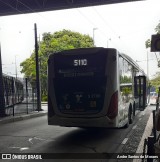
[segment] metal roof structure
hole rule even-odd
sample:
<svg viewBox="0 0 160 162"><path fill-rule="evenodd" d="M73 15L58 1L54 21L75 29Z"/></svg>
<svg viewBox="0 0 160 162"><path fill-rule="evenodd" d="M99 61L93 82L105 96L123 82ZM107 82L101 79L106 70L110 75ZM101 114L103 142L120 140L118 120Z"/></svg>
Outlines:
<svg viewBox="0 0 160 162"><path fill-rule="evenodd" d="M121 3L128 2L141 1L143 0L0 0L0 16L12 15L17 14L31 13L38 12L49 11L56 10L73 8L91 6L102 5L106 4Z"/></svg>

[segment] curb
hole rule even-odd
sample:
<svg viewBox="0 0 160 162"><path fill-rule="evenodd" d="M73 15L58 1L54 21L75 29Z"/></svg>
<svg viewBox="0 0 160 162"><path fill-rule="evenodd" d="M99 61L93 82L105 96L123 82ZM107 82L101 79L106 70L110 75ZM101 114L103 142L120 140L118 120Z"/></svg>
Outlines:
<svg viewBox="0 0 160 162"><path fill-rule="evenodd" d="M36 117L44 116L48 113L46 111L44 112L36 112L31 114L27 114L18 116L5 117L1 119L0 120L0 125L3 124L5 124L13 122L25 120L30 119Z"/></svg>

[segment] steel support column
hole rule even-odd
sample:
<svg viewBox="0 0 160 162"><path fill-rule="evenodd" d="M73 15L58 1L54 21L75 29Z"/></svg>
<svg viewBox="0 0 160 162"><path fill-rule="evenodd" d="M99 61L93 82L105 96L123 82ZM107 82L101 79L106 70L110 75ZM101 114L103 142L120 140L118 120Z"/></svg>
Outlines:
<svg viewBox="0 0 160 162"><path fill-rule="evenodd" d="M2 70L2 66L1 51L1 44L0 46L0 117L2 117L6 116L5 111L5 107L4 92L3 79Z"/></svg>

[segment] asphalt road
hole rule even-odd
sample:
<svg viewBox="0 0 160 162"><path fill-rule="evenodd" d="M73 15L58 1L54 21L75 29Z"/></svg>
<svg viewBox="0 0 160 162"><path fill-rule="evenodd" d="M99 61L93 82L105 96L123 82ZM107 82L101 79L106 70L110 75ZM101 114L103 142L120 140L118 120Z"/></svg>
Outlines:
<svg viewBox="0 0 160 162"><path fill-rule="evenodd" d="M129 128L125 129L124 128L118 129L87 129L77 128L71 127L71 128L55 126L48 126L47 121L47 116L44 116L16 122L12 123L4 124L0 126L0 153L83 153L78 155L81 159L84 153L119 153L128 150L129 152L129 148L127 148L127 142L129 146L133 142L134 150L133 146L131 151L135 152L137 148L143 133L142 125L144 125L144 128L152 109L155 107L150 107L144 112L138 112L133 123ZM86 159L82 160L76 159L64 159L65 154L62 154L62 159L46 160L42 160L40 161L66 162L70 162L74 161L79 162L79 161L88 162L105 162L110 161L105 159L99 160L101 159ZM34 161L32 160L18 160L21 161ZM6 162L12 160L0 160ZM136 135L135 131L138 132L137 137L135 137ZM136 139L136 142L133 140Z"/></svg>

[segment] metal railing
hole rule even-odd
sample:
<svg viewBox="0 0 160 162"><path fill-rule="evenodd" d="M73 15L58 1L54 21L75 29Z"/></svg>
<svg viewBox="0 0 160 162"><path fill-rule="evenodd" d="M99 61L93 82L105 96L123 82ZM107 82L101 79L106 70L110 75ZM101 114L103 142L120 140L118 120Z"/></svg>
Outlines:
<svg viewBox="0 0 160 162"><path fill-rule="evenodd" d="M3 77L4 89L5 107L5 111L6 115L12 115L14 116L18 114L27 114L29 113L37 110L37 101L36 90L34 87L33 89L31 85L28 81L28 79L16 78L9 76L5 76Z"/></svg>

